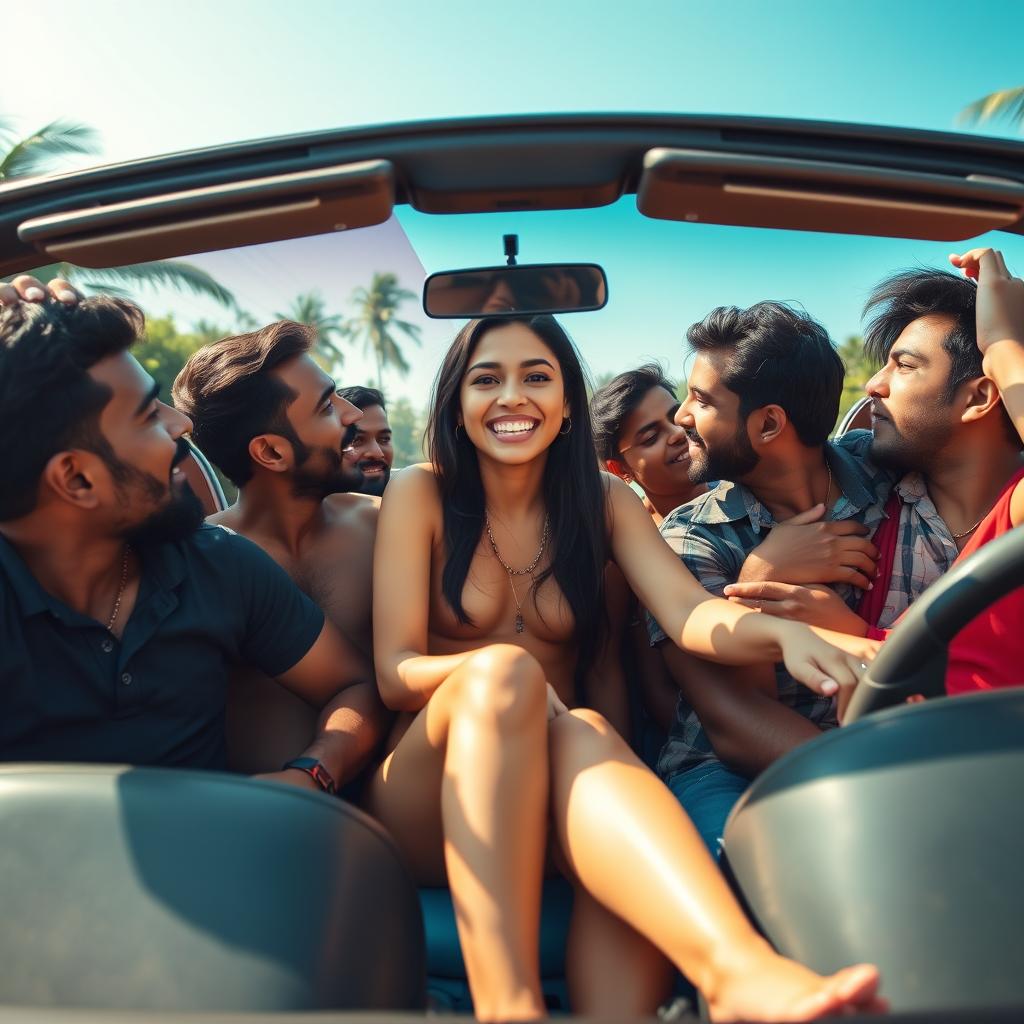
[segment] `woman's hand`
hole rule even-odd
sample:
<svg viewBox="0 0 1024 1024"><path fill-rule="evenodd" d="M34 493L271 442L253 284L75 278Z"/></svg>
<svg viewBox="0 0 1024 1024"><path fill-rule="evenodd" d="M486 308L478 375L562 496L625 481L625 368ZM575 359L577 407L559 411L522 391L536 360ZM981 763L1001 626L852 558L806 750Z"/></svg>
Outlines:
<svg viewBox="0 0 1024 1024"><path fill-rule="evenodd" d="M844 707L858 681L879 648L879 642L824 630L816 630L799 623L773 618L778 625L778 639L787 671L799 682L823 696L839 695L840 707Z"/></svg>
<svg viewBox="0 0 1024 1024"><path fill-rule="evenodd" d="M724 593L729 600L746 607L779 617L857 636L865 636L867 625L831 588L824 586L801 586L793 584L767 581L758 583L741 582L725 586Z"/></svg>

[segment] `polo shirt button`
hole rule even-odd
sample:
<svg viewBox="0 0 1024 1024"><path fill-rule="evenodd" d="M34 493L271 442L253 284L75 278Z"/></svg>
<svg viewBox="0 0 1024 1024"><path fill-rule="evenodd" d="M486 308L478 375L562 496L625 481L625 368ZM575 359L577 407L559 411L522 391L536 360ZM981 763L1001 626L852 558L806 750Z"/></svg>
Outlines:
<svg viewBox="0 0 1024 1024"><path fill-rule="evenodd" d="M113 641L108 637L101 642L101 650L106 653L110 653L114 647Z"/></svg>
<svg viewBox="0 0 1024 1024"><path fill-rule="evenodd" d="M124 672L121 676L121 682L125 685L130 685L132 682L132 676L129 672Z"/></svg>

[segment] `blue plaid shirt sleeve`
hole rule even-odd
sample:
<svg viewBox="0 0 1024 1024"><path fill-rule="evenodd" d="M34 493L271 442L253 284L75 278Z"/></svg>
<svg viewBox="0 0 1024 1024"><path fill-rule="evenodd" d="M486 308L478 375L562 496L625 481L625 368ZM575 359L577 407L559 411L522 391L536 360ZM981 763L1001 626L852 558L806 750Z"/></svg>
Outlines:
<svg viewBox="0 0 1024 1024"><path fill-rule="evenodd" d="M736 579L742 560L736 565L736 553L726 539L717 531L705 530L698 524L670 516L662 524L661 531L665 540L701 585L712 594L722 597L725 586ZM648 610L646 620L651 647L669 638Z"/></svg>

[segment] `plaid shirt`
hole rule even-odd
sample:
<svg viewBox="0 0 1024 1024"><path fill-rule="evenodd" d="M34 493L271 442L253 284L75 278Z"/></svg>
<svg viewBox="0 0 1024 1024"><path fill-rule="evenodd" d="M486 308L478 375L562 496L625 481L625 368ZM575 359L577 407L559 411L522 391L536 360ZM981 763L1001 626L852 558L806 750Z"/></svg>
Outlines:
<svg viewBox="0 0 1024 1024"><path fill-rule="evenodd" d="M946 524L939 515L929 495L924 481L919 473L913 472L903 477L895 487L902 501L897 547L886 601L877 623L869 623L883 629L889 629L920 594L952 566L959 552Z"/></svg>
<svg viewBox="0 0 1024 1024"><path fill-rule="evenodd" d="M771 513L745 485L722 482L717 487L671 512L661 525L662 535L706 590L721 597L725 586L736 581L746 556L761 542L776 523ZM884 505L894 484L894 474L876 468L866 457L872 438L870 430L853 431L826 445L826 457L841 495L829 514L835 520L855 519L873 530L884 516ZM675 720L657 766L663 779L718 758L694 711L680 694ZM777 698L823 729L836 726L834 699L821 697L796 682L780 663L776 667ZM648 612L647 623L652 646L668 639L658 624ZM853 608L861 593L850 585L837 584L834 589Z"/></svg>

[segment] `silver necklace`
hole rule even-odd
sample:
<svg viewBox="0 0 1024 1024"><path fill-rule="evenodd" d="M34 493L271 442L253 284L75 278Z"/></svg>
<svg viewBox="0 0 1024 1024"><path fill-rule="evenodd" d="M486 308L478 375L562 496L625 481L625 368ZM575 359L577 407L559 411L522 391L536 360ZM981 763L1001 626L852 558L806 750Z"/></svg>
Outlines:
<svg viewBox="0 0 1024 1024"><path fill-rule="evenodd" d="M118 616L128 577L128 566L130 550L130 545L125 545L122 563L122 569L120 583L112 613L106 627L107 631L111 633Z"/></svg>
<svg viewBox="0 0 1024 1024"><path fill-rule="evenodd" d="M549 535L549 515L545 515L544 524L540 546L535 557L529 565L522 569L515 569L505 562L500 553L492 531L489 515L485 511L485 525L490 544L495 556L507 574L516 607L516 614L514 622L515 633L520 634L525 631L525 627L520 600L514 584L513 577L531 575L536 568L545 551Z"/></svg>

